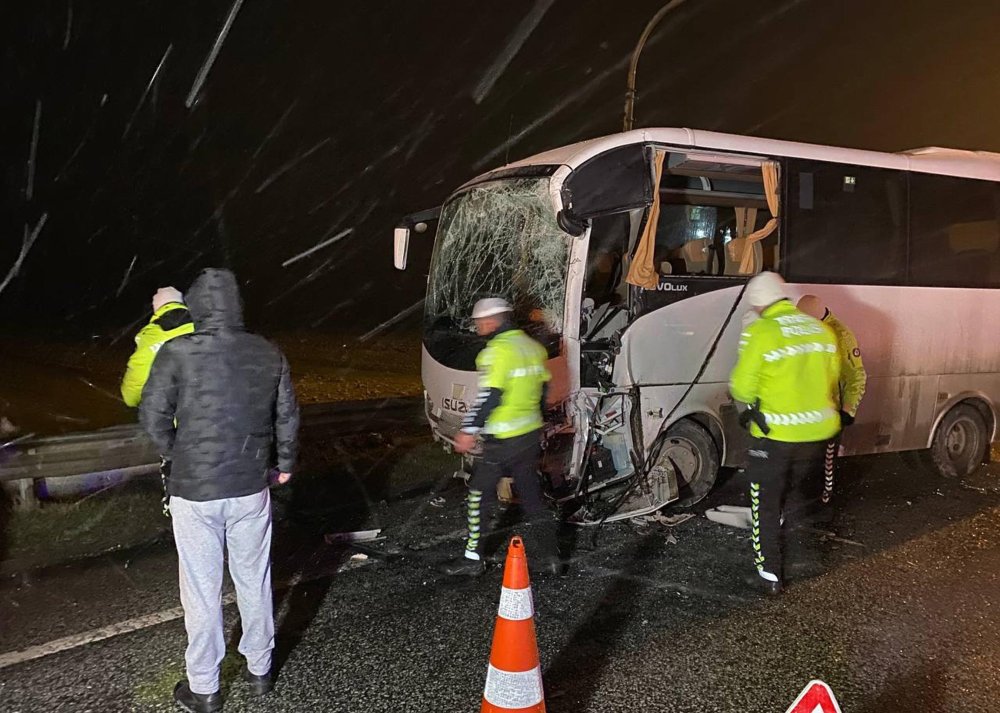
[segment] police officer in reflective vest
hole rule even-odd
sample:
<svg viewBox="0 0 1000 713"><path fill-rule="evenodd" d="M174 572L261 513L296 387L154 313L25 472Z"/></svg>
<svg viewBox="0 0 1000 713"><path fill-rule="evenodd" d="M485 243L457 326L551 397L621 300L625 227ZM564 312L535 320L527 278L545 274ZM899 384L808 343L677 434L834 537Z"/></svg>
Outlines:
<svg viewBox="0 0 1000 713"><path fill-rule="evenodd" d="M173 287L161 287L152 298L152 316L150 320L135 337L136 348L130 357L120 387L123 400L128 407L137 407L141 399L142 391L149 376L152 365L157 353L164 343L176 337L191 334L194 330L194 325L188 309L184 302L182 293Z"/></svg>
<svg viewBox="0 0 1000 713"><path fill-rule="evenodd" d="M512 477L524 516L532 519L537 535L534 551L554 571L558 568L555 523L545 504L538 474L538 464L541 452L540 442L546 389L550 376L546 367L547 353L544 347L513 325L511 305L501 298L489 298L476 302L473 312L477 333L489 340L476 359L479 376L479 390L474 408L466 418L455 440L455 450L466 454L475 448L477 436L482 436L482 453L473 466L467 501L468 539L463 557L445 567L447 574L477 575L483 571L483 542L496 498L496 485L502 476Z"/></svg>
<svg viewBox="0 0 1000 713"><path fill-rule="evenodd" d="M851 330L833 314L820 298L812 294L801 297L797 305L799 310L827 324L833 331L837 339L840 361L840 375L837 393L837 404L840 412L842 428L853 424L866 388L867 376L858 342ZM824 484L821 501L828 503L832 497L834 482L834 464L838 449L840 438L840 434L827 444L824 467Z"/></svg>
<svg viewBox="0 0 1000 713"><path fill-rule="evenodd" d="M760 317L748 325L741 334L738 360L730 378L730 390L734 398L749 405L750 435L747 472L750 482L753 556L759 579L771 594L782 591L782 526L783 512L790 516L804 504L800 487L820 468L828 441L839 432L840 422L835 398L840 368L836 337L827 325L801 312L787 299L784 281L775 273L764 272L750 280L745 297Z"/></svg>
<svg viewBox="0 0 1000 713"><path fill-rule="evenodd" d="M120 387L124 403L131 408L138 406L156 356L163 344L175 338L193 333L195 326L181 292L173 287L160 287L152 298L152 317L135 337L136 349L130 357ZM171 462L165 455L161 455L160 472L163 493L161 504L163 514L169 517L169 498L167 494L167 480L170 474Z"/></svg>

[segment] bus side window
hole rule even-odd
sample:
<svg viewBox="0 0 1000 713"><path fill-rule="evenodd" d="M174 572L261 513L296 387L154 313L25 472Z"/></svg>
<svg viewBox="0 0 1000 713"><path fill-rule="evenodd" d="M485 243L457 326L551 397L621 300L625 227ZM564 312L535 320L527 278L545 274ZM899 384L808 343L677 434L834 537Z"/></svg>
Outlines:
<svg viewBox="0 0 1000 713"><path fill-rule="evenodd" d="M989 181L912 173L910 177L910 251L909 280L911 284L937 286L1000 287L1000 185Z"/></svg>
<svg viewBox="0 0 1000 713"><path fill-rule="evenodd" d="M661 207L656 236L655 253L655 263L659 268L660 274L690 275L707 274L711 260L710 254L715 240L720 210L714 206L671 204L663 203Z"/></svg>
<svg viewBox="0 0 1000 713"><path fill-rule="evenodd" d="M584 297L593 299L596 307L614 301L618 286L623 278L623 259L629 238L630 218L629 212L595 217L592 223L585 278Z"/></svg>
<svg viewBox="0 0 1000 713"><path fill-rule="evenodd" d="M789 181L787 193L791 202L784 214L786 273L791 280L872 284L898 284L904 279L906 247L906 177L903 171L798 159L788 160Z"/></svg>

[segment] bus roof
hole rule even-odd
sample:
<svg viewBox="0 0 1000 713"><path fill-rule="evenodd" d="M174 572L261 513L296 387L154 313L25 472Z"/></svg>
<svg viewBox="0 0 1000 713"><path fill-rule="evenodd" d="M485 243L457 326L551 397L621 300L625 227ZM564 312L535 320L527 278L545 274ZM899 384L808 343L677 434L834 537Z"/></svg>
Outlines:
<svg viewBox="0 0 1000 713"><path fill-rule="evenodd" d="M892 153L842 148L682 128L646 128L597 138L550 150L496 169L501 170L537 165L563 165L573 169L591 158L616 147L638 143L653 143L686 148L697 148L763 156L800 158L847 164L989 180L1000 181L1000 154L996 153L931 147Z"/></svg>

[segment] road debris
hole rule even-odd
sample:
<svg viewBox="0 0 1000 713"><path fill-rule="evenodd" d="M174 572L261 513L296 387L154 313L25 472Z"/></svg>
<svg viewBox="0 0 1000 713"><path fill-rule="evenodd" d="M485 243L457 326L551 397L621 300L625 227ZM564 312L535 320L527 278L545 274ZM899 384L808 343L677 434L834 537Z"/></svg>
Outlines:
<svg viewBox="0 0 1000 713"><path fill-rule="evenodd" d="M658 512L651 515L642 516L641 518L635 518L648 522L656 523L668 527L675 527L694 518L694 513L684 513L668 516Z"/></svg>
<svg viewBox="0 0 1000 713"><path fill-rule="evenodd" d="M836 533L822 529L804 526L799 526L794 529L819 535L823 540L827 540L864 548L868 546L863 543L837 536Z"/></svg>
<svg viewBox="0 0 1000 713"><path fill-rule="evenodd" d="M330 533L325 535L324 539L327 544L333 544L349 542L368 542L378 540L382 529L376 529L374 530L369 530L338 533Z"/></svg>
<svg viewBox="0 0 1000 713"><path fill-rule="evenodd" d="M655 525L659 525L664 528L673 528L693 518L694 513L685 513L668 516L658 512L652 514L633 517L628 521L641 532L652 532L651 526ZM677 542L673 535L668 535L667 542L673 544Z"/></svg>
<svg viewBox="0 0 1000 713"><path fill-rule="evenodd" d="M750 529L751 525L751 513L749 507L722 505L705 511L706 518L712 521L729 526L744 529Z"/></svg>
<svg viewBox="0 0 1000 713"><path fill-rule="evenodd" d="M438 496L430 500L429 503L431 506L441 508L446 504L446 498L442 496Z"/></svg>

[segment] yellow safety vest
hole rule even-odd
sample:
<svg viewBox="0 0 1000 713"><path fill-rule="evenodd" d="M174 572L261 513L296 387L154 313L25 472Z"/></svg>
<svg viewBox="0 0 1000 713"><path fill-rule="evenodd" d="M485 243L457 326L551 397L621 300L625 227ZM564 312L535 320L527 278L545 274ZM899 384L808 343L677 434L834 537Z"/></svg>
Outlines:
<svg viewBox="0 0 1000 713"><path fill-rule="evenodd" d="M855 416L866 389L867 374L862 361L861 352L857 340L851 330L827 310L827 314L823 321L832 329L837 339L840 358L840 373L838 393L838 407L851 416Z"/></svg>
<svg viewBox="0 0 1000 713"><path fill-rule="evenodd" d="M813 442L827 440L839 432L841 424L836 399L840 366L836 336L830 327L796 309L790 301L783 300L763 310L761 317L745 328L740 339L738 360L730 378L730 390L734 398L745 403L754 404L759 400L759 409L770 430L766 436L756 423L751 425L751 435L784 442Z"/></svg>
<svg viewBox="0 0 1000 713"><path fill-rule="evenodd" d="M490 413L484 428L484 432L498 439L510 438L529 433L542 427L543 421L540 404L543 384L552 378L546 366L547 353L544 347L521 330L514 329L502 332L491 339L477 357L476 363L480 374L480 392L495 388L502 391L501 403Z"/></svg>

